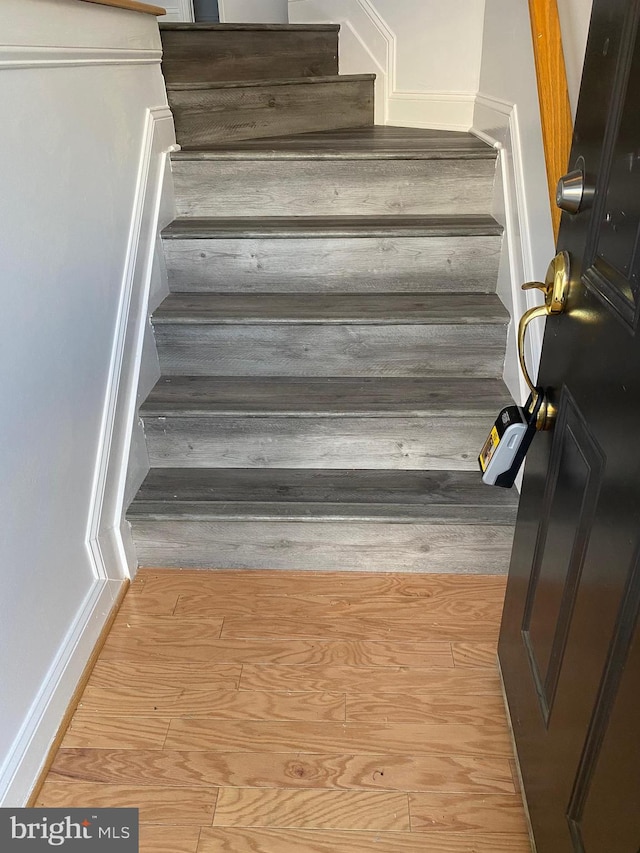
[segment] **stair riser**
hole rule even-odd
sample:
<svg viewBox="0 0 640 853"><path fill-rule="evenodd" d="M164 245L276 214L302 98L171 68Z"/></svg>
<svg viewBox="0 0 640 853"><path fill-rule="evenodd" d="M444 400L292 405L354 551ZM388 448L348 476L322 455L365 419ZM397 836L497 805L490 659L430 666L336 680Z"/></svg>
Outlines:
<svg viewBox="0 0 640 853"><path fill-rule="evenodd" d="M155 329L161 368L164 375L223 376L353 376L437 376L500 377L502 370L506 339L506 327L499 325L448 326L344 326L340 325L308 326L276 325L262 326L159 325Z"/></svg>
<svg viewBox="0 0 640 853"><path fill-rule="evenodd" d="M163 30L162 35L163 54L162 71L167 83L193 83L207 81L231 81L337 75L338 71L338 32L288 31L267 31Z"/></svg>
<svg viewBox="0 0 640 853"><path fill-rule="evenodd" d="M381 418L352 417L334 418L264 417L242 418L169 417L145 418L145 430L151 463L154 467L281 468L444 470L477 470L476 454L470 452L471 447L480 449L486 438L493 415L482 417L453 418L449 417Z"/></svg>
<svg viewBox="0 0 640 853"><path fill-rule="evenodd" d="M186 217L365 215L384 215L391 214L422 215L489 214L495 167L494 160L230 160L180 160L173 161L173 167L178 215Z"/></svg>
<svg viewBox="0 0 640 853"><path fill-rule="evenodd" d="M430 292L434 291L471 292L494 292L498 269L501 238L496 236L470 237L443 237L260 239L166 239L164 246L170 285L173 292L213 291L222 292L302 292Z"/></svg>
<svg viewBox="0 0 640 853"><path fill-rule="evenodd" d="M228 522L164 520L159 521L135 519L131 520L140 565L164 566L274 569L487 573L507 573L513 532L510 526L464 525L315 522Z"/></svg>
<svg viewBox="0 0 640 853"><path fill-rule="evenodd" d="M198 148L229 141L353 127L361 127L373 124L373 81L344 81L331 83L308 83L188 90L168 90L168 98L174 117L177 141L185 148Z"/></svg>

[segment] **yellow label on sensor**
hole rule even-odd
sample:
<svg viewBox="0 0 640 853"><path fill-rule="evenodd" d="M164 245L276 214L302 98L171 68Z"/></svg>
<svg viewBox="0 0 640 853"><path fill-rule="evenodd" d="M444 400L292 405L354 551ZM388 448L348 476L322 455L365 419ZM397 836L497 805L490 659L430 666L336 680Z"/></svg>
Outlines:
<svg viewBox="0 0 640 853"><path fill-rule="evenodd" d="M490 461L499 443L500 439L496 426L494 425L486 442L479 456L479 460L482 471L485 472Z"/></svg>

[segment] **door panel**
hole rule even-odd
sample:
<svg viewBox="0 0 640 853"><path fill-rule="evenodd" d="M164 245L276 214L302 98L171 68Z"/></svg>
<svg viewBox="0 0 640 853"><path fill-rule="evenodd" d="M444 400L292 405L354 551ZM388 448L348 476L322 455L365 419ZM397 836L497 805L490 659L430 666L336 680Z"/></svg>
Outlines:
<svg viewBox="0 0 640 853"><path fill-rule="evenodd" d="M559 413L554 431L537 435L527 459L500 638L499 656L538 853L639 853L640 849L640 712L640 641L637 627L640 592L640 335L636 334L640 302L640 0L595 0L570 163L572 168L584 165L587 185L595 186L595 196L577 216L563 215L557 249L569 253L571 264L570 290L565 313L547 318L539 379Z"/></svg>
<svg viewBox="0 0 640 853"><path fill-rule="evenodd" d="M523 622L523 638L527 651L545 722L548 720L556 690L593 521L601 482L604 458L569 392L565 390L561 398L550 463L546 494L542 504L540 524Z"/></svg>
<svg viewBox="0 0 640 853"><path fill-rule="evenodd" d="M583 755L569 811L569 818L576 849L588 853L609 849L626 853L637 853L640 828L640 747L637 686L640 682L640 629L638 625L640 598L640 572L636 561L630 580L630 586L618 621L619 629L612 647L596 710Z"/></svg>

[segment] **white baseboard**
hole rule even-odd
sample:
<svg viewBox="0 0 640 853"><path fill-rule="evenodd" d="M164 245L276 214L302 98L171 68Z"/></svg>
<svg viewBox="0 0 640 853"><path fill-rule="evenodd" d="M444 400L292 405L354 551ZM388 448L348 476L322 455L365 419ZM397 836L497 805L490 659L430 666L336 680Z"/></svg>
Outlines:
<svg viewBox="0 0 640 853"><path fill-rule="evenodd" d="M535 237L531 232L517 107L505 101L480 93L476 96L472 132L498 149L498 177L494 188L493 215L504 228L504 237L499 272L497 292L510 314L512 321L509 328L504 373L504 379L514 399L522 404L530 392L520 371L517 348L517 326L519 319L528 308L541 303L538 291L522 291L521 284L535 278L532 241ZM531 375L536 376L541 354L544 323L532 324L527 336L527 361Z"/></svg>
<svg viewBox="0 0 640 853"><path fill-rule="evenodd" d="M21 807L25 805L42 770L49 751L88 661L98 640L124 581L99 580L94 585L77 615L65 639L15 740L11 751L0 770L0 807Z"/></svg>
<svg viewBox="0 0 640 853"><path fill-rule="evenodd" d="M159 221L165 203L162 198L168 153L175 147L175 135L172 115L167 105L147 110L137 181L110 372L92 498L87 539L97 579L120 579L130 577L135 570L130 546L122 539L124 505L129 455L137 406L137 395L150 294L152 283Z"/></svg>
<svg viewBox="0 0 640 853"><path fill-rule="evenodd" d="M388 100L386 124L422 128L467 131L472 127L475 102L475 94L464 92L399 92L393 91Z"/></svg>

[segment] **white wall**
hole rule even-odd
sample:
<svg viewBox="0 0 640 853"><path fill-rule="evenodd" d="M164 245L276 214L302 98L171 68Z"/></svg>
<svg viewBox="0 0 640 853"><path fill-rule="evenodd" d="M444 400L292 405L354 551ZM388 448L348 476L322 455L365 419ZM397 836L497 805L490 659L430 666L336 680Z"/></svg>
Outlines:
<svg viewBox="0 0 640 853"><path fill-rule="evenodd" d="M575 118L581 78L593 0L558 0L558 8L562 33L563 47L572 115Z"/></svg>
<svg viewBox="0 0 640 853"><path fill-rule="evenodd" d="M468 130L472 124L474 99L478 88L482 50L484 0L401 0L289 0L290 22L340 23L340 73L376 72L376 122L410 126Z"/></svg>
<svg viewBox="0 0 640 853"><path fill-rule="evenodd" d="M547 266L554 253L554 245L544 157L528 4L527 0L486 0L480 84L474 116L474 130L500 147L501 180L496 188L494 216L507 228L499 281L499 293L515 320L510 329L505 377L514 398L525 397L525 387L519 375L515 342L515 326L520 316L537 299L532 291L526 297L519 287L525 281L544 278ZM531 330L529 360L537 369L541 346L542 324L537 322Z"/></svg>
<svg viewBox="0 0 640 853"><path fill-rule="evenodd" d="M218 0L219 13L221 22L234 23L288 23L288 0Z"/></svg>
<svg viewBox="0 0 640 853"><path fill-rule="evenodd" d="M0 103L4 120L0 143L3 177L0 198L0 276L4 291L0 345L2 416L0 430L0 504L3 510L0 573L0 805L19 805L25 801L93 646L128 569L120 535L121 505L137 378L165 158L173 132L159 65L160 45L156 20L152 16L71 0L2 0L0 7Z"/></svg>

